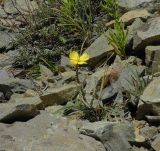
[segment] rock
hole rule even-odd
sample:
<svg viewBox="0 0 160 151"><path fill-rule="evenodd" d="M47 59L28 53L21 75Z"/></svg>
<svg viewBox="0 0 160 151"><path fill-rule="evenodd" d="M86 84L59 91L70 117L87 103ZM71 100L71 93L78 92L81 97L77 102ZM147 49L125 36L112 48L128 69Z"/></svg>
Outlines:
<svg viewBox="0 0 160 151"><path fill-rule="evenodd" d="M133 40L134 35L136 35L137 30L138 30L143 27L145 23L139 18L136 18L135 20L131 25L127 27L128 31L128 38L127 47L126 45L127 50L132 50Z"/></svg>
<svg viewBox="0 0 160 151"><path fill-rule="evenodd" d="M97 95L99 90L100 92L101 84L102 80L104 88L109 80L110 73L107 69L103 68L101 68L99 69L94 73L86 79L86 85L84 90L85 92L85 97L88 104L91 105L93 102L93 104L97 102L96 98L95 97L97 92ZM99 95L101 95L100 93ZM96 104L95 105L96 107Z"/></svg>
<svg viewBox="0 0 160 151"><path fill-rule="evenodd" d="M150 16L152 15L147 11L148 10L142 9L143 10L139 9L137 10L132 10L124 14L120 17L120 20L124 23L126 24L124 25L129 25L133 23L135 20L139 18L146 19ZM113 26L114 22L115 21L111 21L105 25L108 27L109 26Z"/></svg>
<svg viewBox="0 0 160 151"><path fill-rule="evenodd" d="M11 44L14 38L14 33L13 33L6 31L0 31L0 36L1 34L0 39L0 52L2 52L11 48L13 46Z"/></svg>
<svg viewBox="0 0 160 151"><path fill-rule="evenodd" d="M41 78L42 81L45 82L49 80L53 79L53 77L54 75L52 71L45 66L41 64L38 66L40 66Z"/></svg>
<svg viewBox="0 0 160 151"><path fill-rule="evenodd" d="M159 97L160 93L160 77L155 78L153 81L151 81L144 91L140 98L140 101L139 102L137 111L136 116L137 119L143 119L144 117L149 115L154 116L160 116L160 98L159 100L160 96Z"/></svg>
<svg viewBox="0 0 160 151"><path fill-rule="evenodd" d="M5 100L9 100L11 96L13 93L10 87L6 85L2 84L0 84L0 92L3 93L4 98Z"/></svg>
<svg viewBox="0 0 160 151"><path fill-rule="evenodd" d="M128 64L129 65L121 65L119 64L118 66L113 68L113 69L118 67L120 65L118 73L118 79L116 81L112 82L112 88L113 88L115 93L119 92L130 91L135 91L136 88L134 84L133 85L135 78L138 82L137 76L141 76L145 69L145 66L140 66Z"/></svg>
<svg viewBox="0 0 160 151"><path fill-rule="evenodd" d="M67 103L67 102L72 100L78 93L80 88L80 85L76 84L67 84L69 85L65 85L57 88L51 88L46 90L43 95L40 96L40 97L42 100L44 105L46 106L55 105L53 104L61 105Z"/></svg>
<svg viewBox="0 0 160 151"><path fill-rule="evenodd" d="M63 55L61 57L61 66L63 67L67 66L71 66L71 64L69 58Z"/></svg>
<svg viewBox="0 0 160 151"><path fill-rule="evenodd" d="M68 83L75 80L76 76L76 72L74 71L67 71L60 74L60 75L62 79L62 83Z"/></svg>
<svg viewBox="0 0 160 151"><path fill-rule="evenodd" d="M62 116L63 114L63 110L64 106L60 105L56 105L54 106L50 106L45 108L45 112L46 110L47 112L52 114L57 115L57 114Z"/></svg>
<svg viewBox="0 0 160 151"><path fill-rule="evenodd" d="M102 93L103 94L101 100L102 98L102 102L109 102L110 101L117 96L118 91L116 91L112 86L108 86L105 88L104 89Z"/></svg>
<svg viewBox="0 0 160 151"><path fill-rule="evenodd" d="M129 124L123 124L111 122L101 121L99 122L89 123L83 126L80 130L80 131L82 134L90 136L96 139L101 141L105 147L107 151L127 151L133 151L133 150L128 141L134 140L134 136L133 127Z"/></svg>
<svg viewBox="0 0 160 151"><path fill-rule="evenodd" d="M35 0L31 1L30 0L27 2L24 0L13 0L13 2L11 1L5 1L4 3L4 7L5 11L9 14L15 15L19 14L19 11L23 14L28 12L29 10L32 11L37 8L38 8L37 4Z"/></svg>
<svg viewBox="0 0 160 151"><path fill-rule="evenodd" d="M158 129L154 126L148 127L150 126L146 126L141 129L140 130L140 134L146 138L146 139L151 140L153 136L156 136L154 135L158 134Z"/></svg>
<svg viewBox="0 0 160 151"><path fill-rule="evenodd" d="M38 115L33 119L27 122L17 122L13 124L9 125L4 124L0 124L0 142L1 142L0 146L0 150L24 151L26 150L29 151L35 151L39 150L44 151L77 151L105 151L103 144L90 137L82 135L78 133L77 129L73 128L74 127L73 122L71 127L70 122L65 118L57 118L54 116L45 112L40 112L42 113Z"/></svg>
<svg viewBox="0 0 160 151"><path fill-rule="evenodd" d="M4 101L5 99L4 95L1 91L0 93L0 103Z"/></svg>
<svg viewBox="0 0 160 151"><path fill-rule="evenodd" d="M146 46L154 44L159 43L160 39L160 17L157 17L149 19L141 29L136 32L138 33L134 36L133 41L133 49L138 51L138 50L140 51L144 50Z"/></svg>
<svg viewBox="0 0 160 151"><path fill-rule="evenodd" d="M42 109L42 105L41 107L42 101L38 98L40 97L35 97L31 98L20 98L15 100L15 102L7 103L1 103L0 106L0 122L7 123L11 123L17 121L26 121L32 118L38 114L39 112L38 108Z"/></svg>
<svg viewBox="0 0 160 151"><path fill-rule="evenodd" d="M153 74L160 71L160 46L147 46L145 49L145 56L146 54L145 60L146 64L149 68L150 72Z"/></svg>
<svg viewBox="0 0 160 151"><path fill-rule="evenodd" d="M158 134L155 138L153 142L151 144L154 150L156 151L160 151L160 134Z"/></svg>
<svg viewBox="0 0 160 151"><path fill-rule="evenodd" d="M11 78L7 78L1 79L0 77L0 90L1 92L6 91L6 87L12 91L12 92L17 93L23 93L28 89L34 89L34 85L32 81L30 80L25 79Z"/></svg>
<svg viewBox="0 0 160 151"><path fill-rule="evenodd" d="M9 65L12 65L16 60L19 56L19 54L18 50L13 50L15 51L10 51L6 53L0 54L0 67L2 68Z"/></svg>
<svg viewBox="0 0 160 151"><path fill-rule="evenodd" d="M23 95L25 96L23 97L33 97L38 95L38 93L33 90L29 89L27 90L26 91Z"/></svg>
<svg viewBox="0 0 160 151"><path fill-rule="evenodd" d="M160 123L160 116L145 116L148 122L153 123Z"/></svg>
<svg viewBox="0 0 160 151"><path fill-rule="evenodd" d="M90 57L89 62L88 62L90 66L94 66L98 63L99 63L110 54L113 50L113 48L109 43L107 39L107 37L109 33L108 30L107 32L103 34L91 44L91 46L86 49L85 52L89 54Z"/></svg>
<svg viewBox="0 0 160 151"><path fill-rule="evenodd" d="M141 148L134 146L133 145L133 150L136 151L149 151L149 150L143 147L139 147Z"/></svg>
<svg viewBox="0 0 160 151"><path fill-rule="evenodd" d="M118 0L119 4L119 5L123 10L124 12L124 8L126 10L131 10L139 8L143 8L144 10L144 8L150 11L158 10L160 5L160 2L156 0L133 0L135 1L131 0Z"/></svg>
<svg viewBox="0 0 160 151"><path fill-rule="evenodd" d="M5 70L1 69L3 70L0 70L0 80L3 79L1 80L5 79L9 79L10 77L9 73Z"/></svg>

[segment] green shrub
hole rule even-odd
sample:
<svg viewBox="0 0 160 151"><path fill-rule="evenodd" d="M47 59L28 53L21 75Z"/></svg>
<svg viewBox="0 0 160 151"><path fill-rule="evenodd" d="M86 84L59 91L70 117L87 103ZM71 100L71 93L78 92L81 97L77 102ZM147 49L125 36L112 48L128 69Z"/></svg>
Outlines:
<svg viewBox="0 0 160 151"><path fill-rule="evenodd" d="M124 24L120 19L120 13L119 9L118 2L117 0L104 0L104 4L103 2L102 7L106 12L108 12L111 17L115 20L114 23L114 27L113 31L110 27L109 32L109 36L107 37L109 41L109 43L113 46L115 54L119 55L121 58L125 58L126 57L126 53L125 50L128 39L128 31L125 31L124 28Z"/></svg>

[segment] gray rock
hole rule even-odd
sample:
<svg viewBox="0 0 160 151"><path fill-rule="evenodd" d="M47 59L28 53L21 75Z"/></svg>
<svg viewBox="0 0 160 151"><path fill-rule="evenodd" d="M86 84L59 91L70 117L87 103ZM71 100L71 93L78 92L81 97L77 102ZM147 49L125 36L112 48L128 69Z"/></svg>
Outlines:
<svg viewBox="0 0 160 151"><path fill-rule="evenodd" d="M6 91L6 87L8 87L12 92L19 93L23 93L28 89L33 89L34 87L34 85L32 81L27 79L10 78L3 78L5 79L0 78L0 91Z"/></svg>
<svg viewBox="0 0 160 151"><path fill-rule="evenodd" d="M101 141L104 145L107 151L133 151L133 150L128 141L134 140L134 131L133 127L129 124L121 124L112 122L100 121L102 122L89 123L83 126L80 130L80 131L82 134L90 136Z"/></svg>
<svg viewBox="0 0 160 151"><path fill-rule="evenodd" d="M12 65L16 60L19 56L19 54L18 50L13 50L15 51L10 51L6 53L0 54L0 68L2 68L9 65Z"/></svg>
<svg viewBox="0 0 160 151"><path fill-rule="evenodd" d="M141 29L136 32L138 33L134 36L133 41L133 49L138 51L139 50L144 50L146 46L151 45L157 43L159 43L160 39L160 17L154 17L156 18L149 19Z"/></svg>
<svg viewBox="0 0 160 151"><path fill-rule="evenodd" d="M92 138L87 136L81 135L78 132L73 126L75 127L77 126L72 125L71 127L70 122L73 122L63 118L56 118L56 117L44 112L40 112L42 113L38 115L33 119L27 122L17 122L13 124L9 125L4 124L0 124L0 150L25 151L38 151L36 150L43 151L76 151L105 151L105 149L103 145L99 142Z"/></svg>
<svg viewBox="0 0 160 151"><path fill-rule="evenodd" d="M158 130L157 127L153 126L149 127L150 126L146 126L141 129L140 130L140 134L146 138L147 140L151 140L153 136L156 136L154 135L158 134Z"/></svg>
<svg viewBox="0 0 160 151"><path fill-rule="evenodd" d="M128 29L128 39L127 48L128 46L131 50L132 46L133 38L139 28L140 28L145 24L140 18L136 18L135 20L131 25L127 27Z"/></svg>
<svg viewBox="0 0 160 151"><path fill-rule="evenodd" d="M128 10L132 10L136 8L136 9L139 8L145 8L151 11L156 10L158 10L160 5L160 2L157 0L133 0L135 1L131 0L118 0L119 4L119 6L123 8L124 9Z"/></svg>
<svg viewBox="0 0 160 151"><path fill-rule="evenodd" d="M160 96L160 77L155 78L153 81L150 82L150 83L146 88L140 98L140 100L138 106L137 113L136 115L137 119L142 119L146 116L148 115L155 116L160 116L160 98L159 100Z"/></svg>
<svg viewBox="0 0 160 151"><path fill-rule="evenodd" d="M86 100L89 105L93 104L98 101L94 99L96 99L95 96L98 95L98 91L100 90L102 79L103 81L104 86L103 84L104 88L109 80L109 74L110 74L105 68L101 68L99 69L94 73L86 79L86 85L84 90L85 92L85 96ZM99 95L101 95L100 93ZM96 107L96 104L95 105Z"/></svg>
<svg viewBox="0 0 160 151"><path fill-rule="evenodd" d="M33 8L34 9L38 7L36 2L34 1L36 0L30 1L28 3L24 0L13 0L13 4L12 1L5 1L4 4L4 8L6 12L10 14L15 15L19 14L19 10L22 14L25 13L31 9L33 12Z"/></svg>
<svg viewBox="0 0 160 151"><path fill-rule="evenodd" d="M134 92L136 90L136 86L134 84L136 78L137 82L139 82L138 79L139 81L139 77L137 80L137 77L141 76L145 69L145 67L144 66L130 65L128 63L128 66L124 67L120 73L119 72L119 76L118 80L113 83L112 82L112 87L113 87L115 92L122 92L127 91Z"/></svg>
<svg viewBox="0 0 160 151"><path fill-rule="evenodd" d="M117 95L118 91L117 91L111 86L107 86L109 87L104 88L102 97L102 101L105 102L109 101L114 97Z"/></svg>
<svg viewBox="0 0 160 151"><path fill-rule="evenodd" d="M155 138L153 142L151 144L154 150L156 151L160 151L160 135L159 133L156 137L155 135Z"/></svg>
<svg viewBox="0 0 160 151"><path fill-rule="evenodd" d="M41 100L42 99L44 106L48 106L56 104L59 105L61 105L68 102L69 101L70 101L78 94L80 87L80 85L76 84L67 84L69 85L65 85L57 88L51 88L46 90L43 95L40 96Z"/></svg>
<svg viewBox="0 0 160 151"><path fill-rule="evenodd" d="M61 66L65 66L63 67L67 66L71 66L71 64L69 58L63 55L61 57Z"/></svg>
<svg viewBox="0 0 160 151"><path fill-rule="evenodd" d="M137 19L147 20L147 17L148 19L151 15L147 10L143 9L135 9L137 10L133 10L129 11L121 16L120 19L126 26L130 25ZM113 20L106 24L107 28L109 26L113 27L114 26L114 22L116 21Z"/></svg>
<svg viewBox="0 0 160 151"><path fill-rule="evenodd" d="M3 102L5 99L4 95L1 91L0 93L0 102Z"/></svg>
<svg viewBox="0 0 160 151"><path fill-rule="evenodd" d="M38 108L42 108L41 105L42 101L37 97L32 97L34 98L21 98L16 100L16 102L8 103L1 103L0 106L0 122L9 123L11 123L17 121L25 121L30 119L31 118L32 118L38 114L39 112Z"/></svg>
<svg viewBox="0 0 160 151"><path fill-rule="evenodd" d="M146 64L149 68L149 71L154 74L155 73L160 71L160 46L147 46L145 49L145 56L146 54L145 60Z"/></svg>
<svg viewBox="0 0 160 151"><path fill-rule="evenodd" d="M0 52L3 51L7 49L7 50L11 48L13 46L11 44L14 38L14 34L10 32L6 31L0 31L0 36L1 34L0 39Z"/></svg>
<svg viewBox="0 0 160 151"><path fill-rule="evenodd" d="M9 79L10 77L9 73L6 71L2 69L1 71L0 69L0 80L3 79L1 80L5 79Z"/></svg>
<svg viewBox="0 0 160 151"><path fill-rule="evenodd" d="M97 63L101 63L99 62L103 59L113 51L113 48L109 43L107 39L107 37L109 33L108 30L107 32L103 34L91 44L91 46L86 49L85 52L89 54L90 58L88 64L89 62L89 65L93 66L97 64Z"/></svg>

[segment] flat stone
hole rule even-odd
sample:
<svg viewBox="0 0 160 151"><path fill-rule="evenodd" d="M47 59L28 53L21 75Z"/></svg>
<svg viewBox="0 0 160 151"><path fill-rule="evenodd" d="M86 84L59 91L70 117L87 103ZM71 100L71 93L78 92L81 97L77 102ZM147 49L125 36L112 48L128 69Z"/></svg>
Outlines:
<svg viewBox="0 0 160 151"><path fill-rule="evenodd" d="M49 114L45 112L40 112L42 113L38 115L33 119L27 122L17 122L13 124L9 125L0 123L0 150L23 151L41 151L73 151L77 150L78 151L105 151L103 144L90 137L79 134L77 130L73 128L74 125L71 126L69 121L65 118L57 118L53 115Z"/></svg>
<svg viewBox="0 0 160 151"><path fill-rule="evenodd" d="M146 54L145 60L146 64L149 68L149 71L153 74L160 71L160 46L147 46L145 49L145 56Z"/></svg>
<svg viewBox="0 0 160 151"><path fill-rule="evenodd" d="M150 11L157 10L158 10L159 6L160 6L160 2L156 0L133 0L135 1L131 0L118 0L120 8L121 7L124 11L124 9L127 10L132 10L138 8L144 8Z"/></svg>
<svg viewBox="0 0 160 151"><path fill-rule="evenodd" d="M155 78L153 81L150 82L150 83L146 88L140 98L140 100L143 100L139 102L136 116L138 120L139 119L143 119L144 117L149 115L154 116L160 116L160 98L159 100L160 96L160 77Z"/></svg>
<svg viewBox="0 0 160 151"><path fill-rule="evenodd" d="M16 50L12 51L8 51L10 52L0 54L0 68L2 68L9 65L13 65L11 64L14 63L19 56L19 52Z"/></svg>
<svg viewBox="0 0 160 151"><path fill-rule="evenodd" d="M16 102L8 103L1 103L0 106L0 122L9 123L11 123L17 121L21 121L30 120L28 119L32 118L38 114L39 112L38 108L43 108L41 107L40 107L42 102L38 97L34 97L32 98L21 98L16 100Z"/></svg>
<svg viewBox="0 0 160 151"><path fill-rule="evenodd" d="M156 18L152 18L148 20L142 28L138 30L136 35L134 36L133 41L133 49L139 51L137 50L141 51L139 50L144 50L146 46L151 45L158 43L159 43L160 39L160 17L154 17Z"/></svg>
<svg viewBox="0 0 160 151"><path fill-rule="evenodd" d="M39 97L42 99L44 105L46 106L55 105L53 104L61 105L68 102L69 101L70 101L76 96L79 91L80 87L80 85L76 84L67 84L69 85L65 85L60 87L47 89L42 96Z"/></svg>
<svg viewBox="0 0 160 151"><path fill-rule="evenodd" d="M151 143L153 148L155 151L159 151L160 149L160 134L158 134L152 143Z"/></svg>
<svg viewBox="0 0 160 151"><path fill-rule="evenodd" d="M138 10L133 10L129 11L121 16L120 19L121 21L127 25L130 25L132 23L138 18L146 19L152 15L146 10L144 9L136 9ZM107 26L113 26L114 22L115 21L110 21L110 22L105 25Z"/></svg>
<svg viewBox="0 0 160 151"><path fill-rule="evenodd" d="M92 43L91 46L86 49L85 52L89 54L90 58L88 63L89 63L90 66L93 66L97 64L98 63L108 55L114 50L112 46L109 43L107 39L107 37L109 33L108 30L107 32L103 34Z"/></svg>
<svg viewBox="0 0 160 151"><path fill-rule="evenodd" d="M100 121L101 122L88 123L84 124L84 125L80 130L80 131L82 134L90 136L96 139L101 140L101 141L105 147L107 151L109 150L114 151L133 151L133 150L128 141L134 140L134 131L132 126L127 124L122 124L114 122Z"/></svg>

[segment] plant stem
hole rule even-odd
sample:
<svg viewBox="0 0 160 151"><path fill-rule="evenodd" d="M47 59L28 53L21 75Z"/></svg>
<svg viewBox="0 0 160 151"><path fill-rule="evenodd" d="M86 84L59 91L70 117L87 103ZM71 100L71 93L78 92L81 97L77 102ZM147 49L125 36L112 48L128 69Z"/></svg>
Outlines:
<svg viewBox="0 0 160 151"><path fill-rule="evenodd" d="M79 79L79 75L78 70L79 72L79 67L80 66L76 65L76 77L77 83L80 83Z"/></svg>

